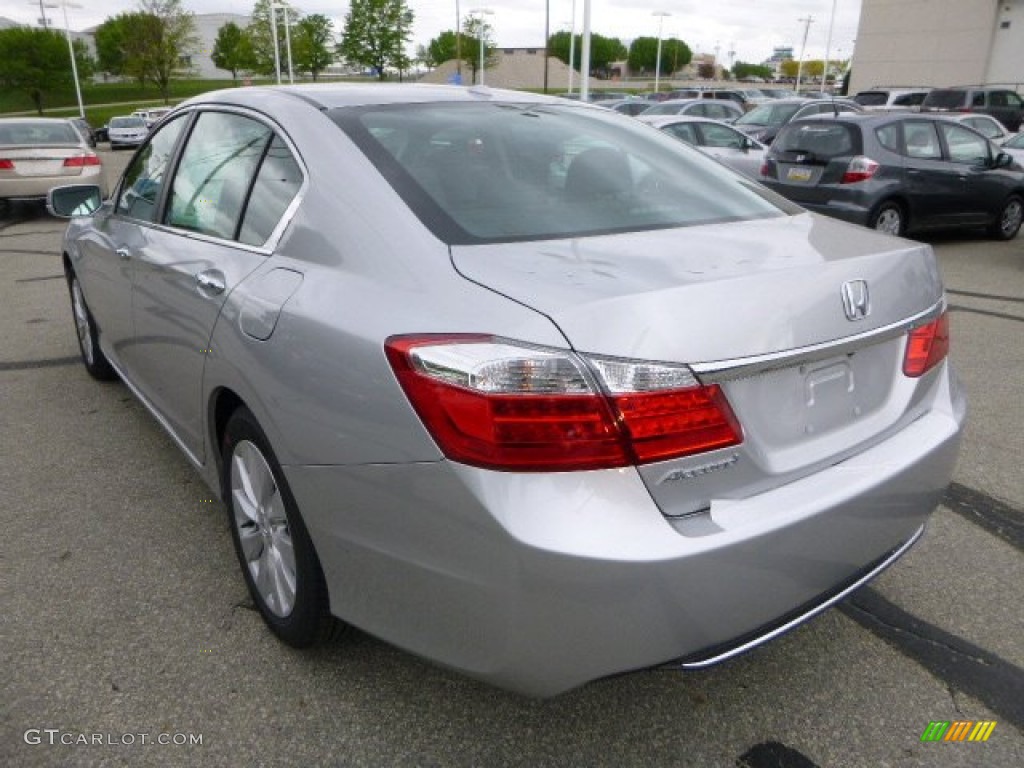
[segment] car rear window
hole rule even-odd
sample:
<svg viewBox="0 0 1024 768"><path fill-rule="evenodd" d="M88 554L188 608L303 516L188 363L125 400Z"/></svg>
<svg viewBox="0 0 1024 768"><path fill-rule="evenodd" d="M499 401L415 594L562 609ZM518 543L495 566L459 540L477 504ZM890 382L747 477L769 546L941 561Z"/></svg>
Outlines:
<svg viewBox="0 0 1024 768"><path fill-rule="evenodd" d="M132 128L145 127L145 123L143 119L138 117L116 117L111 120L109 124L109 128Z"/></svg>
<svg viewBox="0 0 1024 768"><path fill-rule="evenodd" d="M777 196L731 172L709 158L638 122L626 121L614 113L577 105L489 103L398 104L394 105L337 109L330 113L424 224L446 243L465 244L583 236L782 216L798 210Z"/></svg>
<svg viewBox="0 0 1024 768"><path fill-rule="evenodd" d="M801 121L790 123L782 129L772 146L774 153L789 153L806 156L809 162L824 161L837 157L860 154L862 150L859 130L852 126L840 123L825 123L814 121Z"/></svg>
<svg viewBox="0 0 1024 768"><path fill-rule="evenodd" d="M735 125L752 125L775 126L784 124L804 105L800 103L775 104L768 103L759 106L735 120Z"/></svg>
<svg viewBox="0 0 1024 768"><path fill-rule="evenodd" d="M944 109L952 109L961 107L965 99L965 92L961 90L943 89L938 89L930 92L924 100L923 106Z"/></svg>
<svg viewBox="0 0 1024 768"><path fill-rule="evenodd" d="M0 126L0 145L16 146L21 145L72 144L81 144L81 138L72 126L66 122L41 122L37 123L27 122L20 122Z"/></svg>

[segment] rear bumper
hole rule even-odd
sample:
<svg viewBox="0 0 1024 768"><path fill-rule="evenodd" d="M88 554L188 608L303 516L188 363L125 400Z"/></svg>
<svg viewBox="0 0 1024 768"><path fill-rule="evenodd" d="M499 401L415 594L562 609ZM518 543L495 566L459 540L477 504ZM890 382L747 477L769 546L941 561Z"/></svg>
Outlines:
<svg viewBox="0 0 1024 768"><path fill-rule="evenodd" d="M709 535L687 536L668 524L634 469L540 475L491 472L446 462L385 466L284 468L319 553L336 615L403 648L487 682L530 695L551 696L597 678L688 657L701 665L754 645L767 632L770 638L824 609L826 599L891 562L915 539L948 483L956 460L965 402L948 378L936 407L889 439L843 462L798 481L741 500L713 500L710 515L719 530Z"/></svg>
<svg viewBox="0 0 1024 768"><path fill-rule="evenodd" d="M13 201L28 201L45 200L49 190L60 186L78 184L97 184L106 193L106 184L102 166L86 166L79 174L54 176L46 176L4 179L0 180L0 198Z"/></svg>

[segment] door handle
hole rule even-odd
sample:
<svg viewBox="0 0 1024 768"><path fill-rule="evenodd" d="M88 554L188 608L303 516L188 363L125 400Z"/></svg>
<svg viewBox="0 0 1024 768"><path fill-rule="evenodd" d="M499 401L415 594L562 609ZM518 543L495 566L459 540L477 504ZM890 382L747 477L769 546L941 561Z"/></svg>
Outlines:
<svg viewBox="0 0 1024 768"><path fill-rule="evenodd" d="M131 260L131 255L128 249L124 248L117 248L116 253L121 260L126 261Z"/></svg>
<svg viewBox="0 0 1024 768"><path fill-rule="evenodd" d="M224 292L226 285L224 276L219 270L208 270L203 272L198 273L195 277L198 288L203 293L210 295L218 295Z"/></svg>

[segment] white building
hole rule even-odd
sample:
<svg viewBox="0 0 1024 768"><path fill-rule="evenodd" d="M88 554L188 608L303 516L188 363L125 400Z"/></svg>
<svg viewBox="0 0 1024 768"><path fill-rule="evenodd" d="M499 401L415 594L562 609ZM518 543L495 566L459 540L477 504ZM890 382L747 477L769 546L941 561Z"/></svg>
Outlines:
<svg viewBox="0 0 1024 768"><path fill-rule="evenodd" d="M861 15L853 60L850 88L851 93L878 85L930 85L1009 84L1024 92L1024 0L862 0Z"/></svg>

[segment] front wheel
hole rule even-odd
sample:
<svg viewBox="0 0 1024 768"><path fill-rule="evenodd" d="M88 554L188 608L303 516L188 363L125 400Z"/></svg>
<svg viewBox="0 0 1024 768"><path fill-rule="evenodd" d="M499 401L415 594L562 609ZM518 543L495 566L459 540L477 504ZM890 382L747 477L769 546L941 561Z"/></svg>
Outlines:
<svg viewBox="0 0 1024 768"><path fill-rule="evenodd" d="M69 286L73 316L82 360L87 372L94 378L98 380L114 380L117 375L100 348L98 330L92 315L86 303L79 280L72 272L69 276Z"/></svg>
<svg viewBox="0 0 1024 768"><path fill-rule="evenodd" d="M286 643L297 648L307 647L332 636L339 625L329 613L326 584L318 558L282 472L266 437L250 411L242 406L231 415L225 430L222 449L223 465L222 488L235 548L248 589L261 616L273 633Z"/></svg>
<svg viewBox="0 0 1024 768"><path fill-rule="evenodd" d="M1004 241L1013 239L1019 231L1024 221L1024 199L1016 195L1012 195L1007 200L989 230L990 236L995 239Z"/></svg>
<svg viewBox="0 0 1024 768"><path fill-rule="evenodd" d="M897 236L902 236L906 230L906 218L902 207L897 203L890 201L882 204L875 211L870 222L870 227L878 231Z"/></svg>

